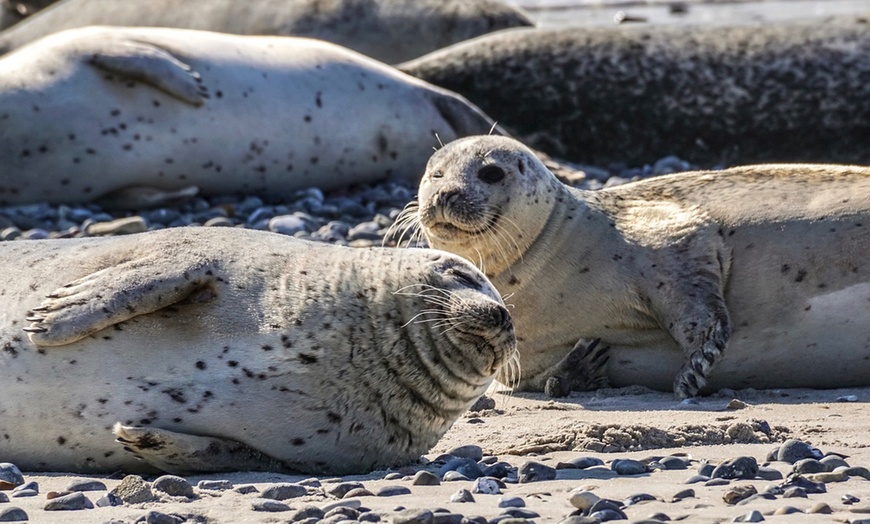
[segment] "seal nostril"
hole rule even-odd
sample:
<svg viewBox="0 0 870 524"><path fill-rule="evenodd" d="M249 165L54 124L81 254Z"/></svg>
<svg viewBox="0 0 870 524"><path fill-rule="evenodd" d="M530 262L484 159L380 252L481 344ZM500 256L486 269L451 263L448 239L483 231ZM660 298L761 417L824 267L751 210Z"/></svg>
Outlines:
<svg viewBox="0 0 870 524"><path fill-rule="evenodd" d="M438 196L437 201L439 206L444 206L452 204L459 198L460 192L454 189L441 192Z"/></svg>

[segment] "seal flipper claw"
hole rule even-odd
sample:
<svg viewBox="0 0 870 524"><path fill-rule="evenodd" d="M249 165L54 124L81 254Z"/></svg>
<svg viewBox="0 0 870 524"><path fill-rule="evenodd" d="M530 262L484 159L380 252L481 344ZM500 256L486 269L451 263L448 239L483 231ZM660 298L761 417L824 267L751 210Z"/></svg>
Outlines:
<svg viewBox="0 0 870 524"><path fill-rule="evenodd" d="M237 441L220 437L200 436L154 428L131 427L116 423L113 428L113 432L118 442L124 444L123 448L150 465L163 471L175 474L187 474L200 472L247 471L296 472L280 461Z"/></svg>
<svg viewBox="0 0 870 524"><path fill-rule="evenodd" d="M146 83L184 102L197 107L201 106L207 97L207 90L201 83L201 78L191 67L174 57L171 53L152 44L130 40L124 40L120 42L112 42L90 56L90 64L100 69Z"/></svg>
<svg viewBox="0 0 870 524"><path fill-rule="evenodd" d="M214 282L215 263L205 259L182 262L171 269L155 275L155 267L149 256L102 269L70 283L49 294L47 300L37 308L41 310L39 316L28 316L27 320L34 323L24 328L32 342L39 346L60 346L74 342L110 326L140 315L148 314L193 296L197 303L209 302L217 296L213 289L206 293L199 293ZM162 261L158 267L164 267L166 261Z"/></svg>
<svg viewBox="0 0 870 524"><path fill-rule="evenodd" d="M547 395L553 397L565 397L572 391L583 391L597 389L609 385L605 366L609 360L609 352L610 346L600 344L601 340L597 339L590 341L586 339L580 339L566 356L557 364L545 373L546 381L544 390Z"/></svg>

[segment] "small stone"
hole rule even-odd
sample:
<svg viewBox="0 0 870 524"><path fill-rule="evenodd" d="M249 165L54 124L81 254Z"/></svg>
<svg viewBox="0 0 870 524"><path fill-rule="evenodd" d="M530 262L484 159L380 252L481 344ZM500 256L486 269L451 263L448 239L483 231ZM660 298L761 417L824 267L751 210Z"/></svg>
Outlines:
<svg viewBox="0 0 870 524"><path fill-rule="evenodd" d="M590 491L582 490L573 490L569 496L569 503L574 507L582 511L587 510L600 500L599 496Z"/></svg>
<svg viewBox="0 0 870 524"><path fill-rule="evenodd" d="M209 219L202 225L205 227L231 227L235 226L235 222L231 218L221 216L217 216Z"/></svg>
<svg viewBox="0 0 870 524"><path fill-rule="evenodd" d="M611 464L611 470L615 472L619 475L635 475L647 473L647 469L646 465L637 460L629 459L615 459Z"/></svg>
<svg viewBox="0 0 870 524"><path fill-rule="evenodd" d="M276 500L264 499L260 499L252 502L252 508L254 511L265 512L281 512L288 511L292 508L286 504Z"/></svg>
<svg viewBox="0 0 870 524"><path fill-rule="evenodd" d="M675 494L672 498L672 502L677 502L687 498L692 498L696 497L694 489L685 489Z"/></svg>
<svg viewBox="0 0 870 524"><path fill-rule="evenodd" d="M530 519L539 518L540 514L531 510L524 508L514 507L510 507L505 509L503 513L515 518Z"/></svg>
<svg viewBox="0 0 870 524"><path fill-rule="evenodd" d="M859 498L849 494L845 494L841 496L841 501L846 505L851 505L860 502Z"/></svg>
<svg viewBox="0 0 870 524"><path fill-rule="evenodd" d="M809 514L832 514L833 512L830 506L826 503L822 502L818 502L810 508L807 512Z"/></svg>
<svg viewBox="0 0 870 524"><path fill-rule="evenodd" d="M238 486L233 489L234 492L238 493L243 495L253 493L257 493L260 491L253 485L241 485L243 486Z"/></svg>
<svg viewBox="0 0 870 524"><path fill-rule="evenodd" d="M803 442L795 439L789 439L780 446L777 455L777 460L793 464L802 459L809 458L822 459L822 454L818 450Z"/></svg>
<svg viewBox="0 0 870 524"><path fill-rule="evenodd" d="M666 470L684 470L688 468L688 466L685 460L679 457L671 456L667 456L658 461L658 462L662 464Z"/></svg>
<svg viewBox="0 0 870 524"><path fill-rule="evenodd" d="M302 521L306 519L313 518L317 520L324 518L325 512L321 509L313 505L306 505L294 512L290 518L291 521L296 522Z"/></svg>
<svg viewBox="0 0 870 524"><path fill-rule="evenodd" d="M24 484L20 485L16 487L12 490L12 494L13 498L17 494L25 491L39 493L39 484L35 481L31 481Z"/></svg>
<svg viewBox="0 0 870 524"><path fill-rule="evenodd" d="M473 405L469 409L470 412L479 412L485 410L490 410L495 408L496 404L495 400L489 397L484 395L477 399Z"/></svg>
<svg viewBox="0 0 870 524"><path fill-rule="evenodd" d="M499 483L495 479L484 477L482 477L475 480L472 489L472 493L487 494L501 494Z"/></svg>
<svg viewBox="0 0 870 524"><path fill-rule="evenodd" d="M839 467L849 467L849 464L843 458L836 455L827 455L820 460L820 463L826 467L826 471L831 472L835 470Z"/></svg>
<svg viewBox="0 0 870 524"><path fill-rule="evenodd" d="M726 409L731 410L739 410L747 408L748 406L746 403L738 399L733 399L726 404Z"/></svg>
<svg viewBox="0 0 870 524"><path fill-rule="evenodd" d="M84 230L87 235L92 236L125 235L144 232L148 230L148 226L144 218L140 216L131 216L117 219L107 222L96 222L88 224Z"/></svg>
<svg viewBox="0 0 870 524"><path fill-rule="evenodd" d="M11 496L14 498L21 498L34 497L39 495L38 491L31 489L17 489L13 491Z"/></svg>
<svg viewBox="0 0 870 524"><path fill-rule="evenodd" d="M319 478L314 477L309 478L305 479L296 482L296 484L304 486L313 488L317 488L321 487L321 483Z"/></svg>
<svg viewBox="0 0 870 524"><path fill-rule="evenodd" d="M194 496L193 486L185 479L181 477L173 475L163 475L154 480L151 485L153 490L159 491L171 496L190 497Z"/></svg>
<svg viewBox="0 0 870 524"><path fill-rule="evenodd" d="M851 477L856 476L861 477L867 480L870 480L870 469L862 466L850 466L839 471Z"/></svg>
<svg viewBox="0 0 870 524"><path fill-rule="evenodd" d="M600 519L587 516L570 516L558 522L558 524L601 524L602 521Z"/></svg>
<svg viewBox="0 0 870 524"><path fill-rule="evenodd" d="M471 492L465 489L460 489L450 497L450 502L459 503L472 502L476 502Z"/></svg>
<svg viewBox="0 0 870 524"><path fill-rule="evenodd" d="M0 503L5 503L9 502L9 498L8 497L5 493L1 492L0 493Z"/></svg>
<svg viewBox="0 0 870 524"><path fill-rule="evenodd" d="M463 520L463 515L454 513L450 513L434 512L433 524L461 524Z"/></svg>
<svg viewBox="0 0 870 524"><path fill-rule="evenodd" d="M699 475L694 475L688 478L685 484L691 484L705 482L707 482L711 479L707 476L706 476L698 474Z"/></svg>
<svg viewBox="0 0 870 524"><path fill-rule="evenodd" d="M532 461L527 461L520 466L518 470L519 480L520 483L525 483L549 480L552 480L556 478L556 469L538 462Z"/></svg>
<svg viewBox="0 0 870 524"><path fill-rule="evenodd" d="M623 500L623 505L626 507L638 504L644 502L659 500L655 496L645 493L638 493L640 494L631 495L627 497Z"/></svg>
<svg viewBox="0 0 870 524"><path fill-rule="evenodd" d="M760 466L756 473L756 477L765 480L771 481L780 480L784 478L782 472L774 468L770 467Z"/></svg>
<svg viewBox="0 0 870 524"><path fill-rule="evenodd" d="M800 487L791 487L783 492L783 498L807 498L807 494L806 490Z"/></svg>
<svg viewBox="0 0 870 524"><path fill-rule="evenodd" d="M90 500L81 492L75 492L48 501L44 507L44 510L49 511L57 511L76 510L89 509L94 507Z"/></svg>
<svg viewBox="0 0 870 524"><path fill-rule="evenodd" d="M327 513L333 509L337 507L350 507L358 510L361 506L361 501L357 499L345 499L329 503L322 506L319 508L325 513Z"/></svg>
<svg viewBox="0 0 870 524"><path fill-rule="evenodd" d="M335 497L340 499L344 497L347 493L353 489L359 488L363 488L365 486L359 482L342 482L331 487L326 490L329 494Z"/></svg>
<svg viewBox="0 0 870 524"><path fill-rule="evenodd" d="M803 511L793 506L785 506L778 508L774 511L773 515L787 515L795 513L803 513Z"/></svg>
<svg viewBox="0 0 870 524"><path fill-rule="evenodd" d="M735 486L724 493L723 500L728 504L736 504L742 500L758 493L755 487L751 485L742 485L740 486Z"/></svg>
<svg viewBox="0 0 870 524"><path fill-rule="evenodd" d="M186 520L182 517L168 514L152 510L136 520L135 523L156 524L180 524Z"/></svg>
<svg viewBox="0 0 870 524"><path fill-rule="evenodd" d="M712 478L739 479L754 479L758 471L758 465L755 457L746 456L743 456L728 460L715 467L711 475Z"/></svg>
<svg viewBox="0 0 870 524"><path fill-rule="evenodd" d="M627 516L622 512L618 510L607 508L599 511L591 512L589 516L601 522L620 520L627 520Z"/></svg>
<svg viewBox="0 0 870 524"><path fill-rule="evenodd" d="M711 479L704 483L705 487L712 487L730 485L731 481L727 479L718 478L714 479Z"/></svg>
<svg viewBox="0 0 870 524"><path fill-rule="evenodd" d="M22 232L18 227L10 226L12 227L7 227L3 229L0 233L0 240L7 241L13 240L21 236Z"/></svg>
<svg viewBox="0 0 870 524"><path fill-rule="evenodd" d="M388 497L411 494L411 490L404 486L384 486L376 491L376 496L381 497Z"/></svg>
<svg viewBox="0 0 870 524"><path fill-rule="evenodd" d="M231 481L227 480L202 480L197 483L196 487L199 489L216 491L220 491L229 490L233 489L233 485Z"/></svg>
<svg viewBox="0 0 870 524"><path fill-rule="evenodd" d="M823 473L818 473L807 475L806 474L806 478L811 481L819 483L840 482L844 482L849 480L849 476L841 472L821 472Z"/></svg>
<svg viewBox="0 0 870 524"><path fill-rule="evenodd" d="M404 478L406 476L401 473L397 472L392 472L387 474L386 474L383 479L384 480L400 480ZM354 488L357 489L359 488Z"/></svg>
<svg viewBox="0 0 870 524"><path fill-rule="evenodd" d="M521 508L526 506L525 501L520 497L503 497L498 499L498 508Z"/></svg>
<svg viewBox="0 0 870 524"><path fill-rule="evenodd" d="M25 511L19 508L15 507L10 507L8 508L0 509L0 522L11 522L28 521L29 517Z"/></svg>
<svg viewBox="0 0 870 524"><path fill-rule="evenodd" d="M358 497L375 496L375 494L365 488L355 488L345 494L344 498L347 499Z"/></svg>
<svg viewBox="0 0 870 524"><path fill-rule="evenodd" d="M454 448L447 453L456 457L458 457L473 460L476 462L481 460L483 456L483 451L481 447L476 445L465 445Z"/></svg>
<svg viewBox="0 0 870 524"><path fill-rule="evenodd" d="M581 456L570 460L566 463L572 467L564 469L585 469L596 466L601 466L605 463L600 459L596 457L585 456Z"/></svg>
<svg viewBox="0 0 870 524"><path fill-rule="evenodd" d="M734 518L731 522L760 522L765 520L763 515L757 510L753 510L748 513Z"/></svg>
<svg viewBox="0 0 870 524"><path fill-rule="evenodd" d="M372 512L368 512L360 515L358 520L361 522L367 522L376 523L381 521L381 517L379 514Z"/></svg>
<svg viewBox="0 0 870 524"><path fill-rule="evenodd" d="M712 477L712 473L715 469L714 465L705 461L698 465L698 473L703 476Z"/></svg>
<svg viewBox="0 0 870 524"><path fill-rule="evenodd" d="M78 481L74 481L67 485L65 491L75 492L77 491L81 492L94 491L107 491L107 487L103 482L94 480L82 480Z"/></svg>
<svg viewBox="0 0 870 524"><path fill-rule="evenodd" d="M459 472L450 470L446 472L442 477L442 481L446 482L463 481L470 481L471 479Z"/></svg>
<svg viewBox="0 0 870 524"><path fill-rule="evenodd" d="M657 512L652 514L647 517L648 521L654 521L647 524L655 524L655 521L661 522L665 522L673 520L666 514L661 512ZM635 524L641 524L636 522Z"/></svg>
<svg viewBox="0 0 870 524"><path fill-rule="evenodd" d="M341 506L335 508L324 514L323 519L328 519L333 518L337 516L341 516L347 520L357 520L360 514L359 510L349 507L345 506Z"/></svg>
<svg viewBox="0 0 870 524"><path fill-rule="evenodd" d="M481 468L476 461L467 458L455 457L447 461L447 463L439 469L438 475L445 481L445 474L450 471L455 471L470 479L475 479L484 476Z"/></svg>
<svg viewBox="0 0 870 524"><path fill-rule="evenodd" d="M421 470L416 473L412 480L412 485L429 486L435 486L440 485L440 481L438 477L432 473L424 470Z"/></svg>
<svg viewBox="0 0 870 524"><path fill-rule="evenodd" d="M516 468L512 467L509 463L500 461L490 465L483 469L483 475L486 477L493 477L501 479L511 476L516 476Z"/></svg>
<svg viewBox="0 0 870 524"><path fill-rule="evenodd" d="M407 509L399 512L393 516L393 524L434 524L434 516L431 511L423 509Z"/></svg>
<svg viewBox="0 0 870 524"><path fill-rule="evenodd" d="M808 494L819 493L826 493L827 491L825 484L820 482L815 482L801 475L793 475L780 485L784 489L791 487L802 487Z"/></svg>
<svg viewBox="0 0 870 524"><path fill-rule="evenodd" d="M300 232L309 232L309 223L298 215L294 214L295 215L287 215L277 216L270 219L268 225L269 231L276 233L292 236Z"/></svg>
<svg viewBox="0 0 870 524"><path fill-rule="evenodd" d="M94 502L97 507L108 507L119 506L123 504L123 501L117 496L110 492L106 492L103 496L99 498Z"/></svg>
<svg viewBox="0 0 870 524"><path fill-rule="evenodd" d="M837 397L836 401L839 402L857 402L858 400L858 396L856 395L845 395L847 396L843 396Z"/></svg>
<svg viewBox="0 0 870 524"><path fill-rule="evenodd" d="M262 498L281 501L292 498L296 498L307 495L307 489L303 486L291 483L281 483L277 484L271 485L262 490L261 495Z"/></svg>
<svg viewBox="0 0 870 524"><path fill-rule="evenodd" d="M810 474L829 471L819 460L811 458L808 458L799 460L793 464L793 472L801 474Z"/></svg>
<svg viewBox="0 0 870 524"><path fill-rule="evenodd" d="M124 504L136 504L156 500L155 496L151 490L150 485L141 477L137 475L127 475L121 481L110 493L118 497Z"/></svg>

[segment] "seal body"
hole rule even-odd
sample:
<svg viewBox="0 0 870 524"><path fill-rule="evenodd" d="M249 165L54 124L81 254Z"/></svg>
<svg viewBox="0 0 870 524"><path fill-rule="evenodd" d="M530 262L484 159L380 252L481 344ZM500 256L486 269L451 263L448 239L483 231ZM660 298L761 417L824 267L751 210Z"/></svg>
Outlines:
<svg viewBox="0 0 870 524"><path fill-rule="evenodd" d="M613 385L639 384L690 396L705 388L840 387L870 385L870 167L825 165L755 165L714 172L693 172L650 179L593 192L575 190L558 182L521 144L504 137L475 137L454 142L432 156L420 187L417 217L431 246L460 254L482 267L502 294L513 304L522 372L521 389L541 390L552 376L583 389L609 381ZM581 339L601 339L600 345L592 351Z"/></svg>
<svg viewBox="0 0 870 524"><path fill-rule="evenodd" d="M260 469L342 474L409 462L425 452L486 389L497 370L516 348L510 318L497 292L474 267L455 255L442 252L338 248L250 230L181 228L125 237L8 243L0 245L0 264L4 269L0 370L4 378L0 406L3 457L24 469L93 472L151 470L178 472Z"/></svg>
<svg viewBox="0 0 870 524"><path fill-rule="evenodd" d="M536 148L561 158L597 165L616 163L642 165L672 154L702 166L765 162L803 162L870 163L870 35L864 18L852 16L808 23L788 23L757 27L712 27L694 28L657 26L538 30L517 29L480 37L433 53L399 66L403 71L466 96L517 137Z"/></svg>
<svg viewBox="0 0 870 524"><path fill-rule="evenodd" d="M337 43L383 61L393 63L417 57L445 46L489 32L507 28L534 25L521 10L498 0L480 0L473 2L457 0L257 0L241 3L230 0L201 0L197 2L178 2L174 0L150 0L146 2L132 2L121 0L65 0L0 35L0 52L6 52L54 32L93 25L167 27L213 31L246 35L274 35L311 37Z"/></svg>
<svg viewBox="0 0 870 524"><path fill-rule="evenodd" d="M242 192L277 196L312 185L328 189L393 177L418 179L433 145L465 135L488 132L492 122L462 98L402 74L385 65L335 45L310 39L285 37L247 37L176 29L84 28L55 34L0 59L0 206L38 201L69 202L88 200L132 186L151 186L166 191L194 185L206 194Z"/></svg>

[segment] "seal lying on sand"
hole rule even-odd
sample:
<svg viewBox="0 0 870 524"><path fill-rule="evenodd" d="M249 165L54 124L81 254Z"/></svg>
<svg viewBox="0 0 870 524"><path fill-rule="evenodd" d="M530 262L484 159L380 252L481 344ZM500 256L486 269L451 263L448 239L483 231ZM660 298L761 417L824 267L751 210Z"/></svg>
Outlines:
<svg viewBox="0 0 870 524"><path fill-rule="evenodd" d="M534 25L527 15L517 8L496 0L333 0L303 0L281 1L251 0L244 2L233 0L201 0L185 2L174 0L131 1L127 0L65 0L0 34L0 54L52 33L67 29L96 25L165 27L205 30L246 35L276 35L312 37L340 44L386 62L393 63L411 59L443 47L490 32L508 28Z"/></svg>
<svg viewBox="0 0 870 524"><path fill-rule="evenodd" d="M441 50L399 66L403 71L466 96L518 138L557 157L597 165L650 163L671 154L701 165L789 161L870 163L870 29L855 16L802 24L794 23L755 27L688 28L684 27L574 28L555 30L518 29L485 36Z"/></svg>
<svg viewBox="0 0 870 524"><path fill-rule="evenodd" d="M113 424L116 436L148 465L170 472L241 470L288 470L334 474L359 473L412 460L428 450L486 388L501 365L513 356L515 341L511 320L497 292L475 268L456 255L437 251L339 248L251 230L181 228L124 237L6 243L0 245L0 264L4 269L2 325L0 329L0 373L4 378L0 406L3 423L3 458L24 469L88 472L143 469L143 465L112 439Z"/></svg>
<svg viewBox="0 0 870 524"><path fill-rule="evenodd" d="M557 389L596 387L606 378L614 386L639 384L659 389L673 388L680 397L694 396L702 388L787 387L848 387L870 383L870 167L823 165L764 165L740 167L718 172L692 172L650 179L599 191L580 191L559 183L524 146L506 137L462 138L432 155L420 186L418 208L411 206L430 246L457 253L479 264L508 302L513 303L522 378L519 389L542 390L551 376ZM600 347L577 343L579 339L600 339Z"/></svg>
<svg viewBox="0 0 870 524"><path fill-rule="evenodd" d="M133 186L152 186L165 191L197 185L204 194L244 192L279 196L310 185L328 189L402 176L417 181L434 146L461 136L487 133L494 124L480 111L460 97L403 74L390 67L333 44L305 38L237 36L177 29L91 27L58 33L0 58L0 205L45 201L58 203L87 201Z"/></svg>

